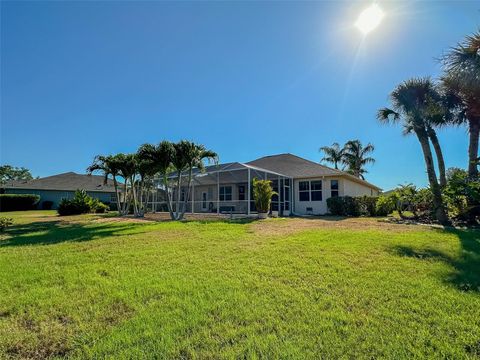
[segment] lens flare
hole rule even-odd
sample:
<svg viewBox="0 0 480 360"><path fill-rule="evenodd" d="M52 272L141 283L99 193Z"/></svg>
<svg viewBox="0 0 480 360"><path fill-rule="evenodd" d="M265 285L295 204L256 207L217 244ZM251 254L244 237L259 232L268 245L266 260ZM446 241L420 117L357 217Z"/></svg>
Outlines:
<svg viewBox="0 0 480 360"><path fill-rule="evenodd" d="M365 35L375 29L381 22L384 16L384 13L380 7L376 4L372 4L361 12L355 24L356 27Z"/></svg>

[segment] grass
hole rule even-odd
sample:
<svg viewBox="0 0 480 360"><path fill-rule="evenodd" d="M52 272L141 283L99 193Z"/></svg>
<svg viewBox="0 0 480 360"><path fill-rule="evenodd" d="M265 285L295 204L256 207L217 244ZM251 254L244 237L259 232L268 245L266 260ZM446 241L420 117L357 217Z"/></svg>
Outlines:
<svg viewBox="0 0 480 360"><path fill-rule="evenodd" d="M472 231L446 231L425 227L384 224L371 219L347 220L327 218L323 220L275 219L252 223L212 221L130 223L86 215L60 219L51 211L7 213L16 223L0 238L0 358L182 358L471 358L480 358L480 233Z"/></svg>

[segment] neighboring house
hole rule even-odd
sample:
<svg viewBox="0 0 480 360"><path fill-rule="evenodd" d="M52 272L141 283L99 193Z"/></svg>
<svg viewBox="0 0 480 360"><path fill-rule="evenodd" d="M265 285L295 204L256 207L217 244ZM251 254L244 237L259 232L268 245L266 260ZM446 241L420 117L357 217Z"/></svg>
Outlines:
<svg viewBox="0 0 480 360"><path fill-rule="evenodd" d="M52 208L56 209L62 198L72 199L77 189L81 189L86 190L89 196L96 198L107 204L116 204L116 195L112 179L108 179L107 184L104 184L104 176L77 174L73 172L68 172L47 177L30 180L10 181L0 186L6 194L35 194L40 196L39 208L42 208L43 202L50 201L53 203Z"/></svg>
<svg viewBox="0 0 480 360"><path fill-rule="evenodd" d="M290 215L324 214L328 212L326 200L331 197L340 196L377 196L381 190L379 187L345 172L333 169L306 159L290 154L280 154L260 158L246 163L231 163L209 166L202 172L195 170L192 188L188 191L184 187L180 197L182 201L188 194L188 200L187 212L248 213L255 212L251 183L254 178L271 180L273 189L280 194L272 199L272 210L284 215ZM170 178L174 180L175 174Z"/></svg>

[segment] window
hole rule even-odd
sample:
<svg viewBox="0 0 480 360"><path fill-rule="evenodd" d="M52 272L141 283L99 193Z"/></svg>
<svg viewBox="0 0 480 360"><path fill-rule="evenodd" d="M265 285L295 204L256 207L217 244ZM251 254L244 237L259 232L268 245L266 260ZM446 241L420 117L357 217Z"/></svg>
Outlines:
<svg viewBox="0 0 480 360"><path fill-rule="evenodd" d="M238 188L238 200L245 200L245 186L243 185L239 185Z"/></svg>
<svg viewBox="0 0 480 360"><path fill-rule="evenodd" d="M310 201L310 185L309 181L300 181L299 184L299 201Z"/></svg>
<svg viewBox="0 0 480 360"><path fill-rule="evenodd" d="M220 189L219 200L222 201L231 201L232 199L232 187L230 186L221 186Z"/></svg>
<svg viewBox="0 0 480 360"><path fill-rule="evenodd" d="M116 200L117 198L115 193L111 193L110 200L111 203L114 203L118 200Z"/></svg>
<svg viewBox="0 0 480 360"><path fill-rule="evenodd" d="M311 201L322 201L322 181L320 180L316 180L318 181L311 181Z"/></svg>
<svg viewBox="0 0 480 360"><path fill-rule="evenodd" d="M331 197L338 197L339 195L339 185L338 180L331 180Z"/></svg>

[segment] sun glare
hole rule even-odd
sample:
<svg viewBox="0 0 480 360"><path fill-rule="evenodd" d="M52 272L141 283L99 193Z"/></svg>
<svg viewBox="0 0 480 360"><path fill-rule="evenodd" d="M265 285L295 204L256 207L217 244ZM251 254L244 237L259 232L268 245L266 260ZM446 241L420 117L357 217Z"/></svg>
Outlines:
<svg viewBox="0 0 480 360"><path fill-rule="evenodd" d="M365 35L375 29L381 22L384 16L384 13L380 7L376 4L372 4L361 12L355 24L358 29Z"/></svg>

